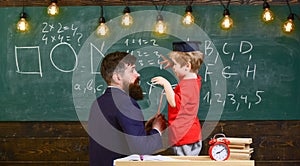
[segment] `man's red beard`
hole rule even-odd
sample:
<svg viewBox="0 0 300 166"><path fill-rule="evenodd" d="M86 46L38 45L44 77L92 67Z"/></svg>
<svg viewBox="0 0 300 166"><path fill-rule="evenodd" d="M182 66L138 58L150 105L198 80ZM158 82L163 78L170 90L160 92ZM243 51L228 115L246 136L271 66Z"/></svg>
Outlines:
<svg viewBox="0 0 300 166"><path fill-rule="evenodd" d="M142 100L143 98L143 92L141 86L139 85L139 81L140 81L138 77L133 84L132 82L129 86L129 96L136 100Z"/></svg>

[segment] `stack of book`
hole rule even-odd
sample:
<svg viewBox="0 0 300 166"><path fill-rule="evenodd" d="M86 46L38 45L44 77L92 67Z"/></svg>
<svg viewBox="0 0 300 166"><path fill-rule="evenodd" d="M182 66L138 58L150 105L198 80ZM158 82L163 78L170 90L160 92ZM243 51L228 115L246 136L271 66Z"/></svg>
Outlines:
<svg viewBox="0 0 300 166"><path fill-rule="evenodd" d="M230 149L230 155L229 159L246 160L250 160L251 156L251 152L252 154L254 150L250 146L252 142L252 138L238 138L226 137L230 142L230 144L228 145Z"/></svg>

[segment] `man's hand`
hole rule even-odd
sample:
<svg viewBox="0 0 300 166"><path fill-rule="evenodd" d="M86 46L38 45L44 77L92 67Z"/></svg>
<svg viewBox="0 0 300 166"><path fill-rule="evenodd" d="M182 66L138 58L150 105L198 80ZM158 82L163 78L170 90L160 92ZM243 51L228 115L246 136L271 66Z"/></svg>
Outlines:
<svg viewBox="0 0 300 166"><path fill-rule="evenodd" d="M158 114L160 115L156 115L152 123L152 128L154 128L160 131L161 134L166 128L167 127L166 120L163 114Z"/></svg>
<svg viewBox="0 0 300 166"><path fill-rule="evenodd" d="M152 130L153 120L154 122L155 117L152 117L152 118L148 120L145 124L145 129L147 133L151 132L149 131Z"/></svg>

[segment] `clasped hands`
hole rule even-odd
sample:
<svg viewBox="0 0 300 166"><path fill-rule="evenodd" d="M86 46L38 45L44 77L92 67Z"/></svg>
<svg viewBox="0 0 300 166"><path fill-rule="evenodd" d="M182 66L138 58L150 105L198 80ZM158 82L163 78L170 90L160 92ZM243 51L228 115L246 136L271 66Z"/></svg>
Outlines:
<svg viewBox="0 0 300 166"><path fill-rule="evenodd" d="M159 130L160 133L164 132L162 131L165 130L167 126L165 116L162 114L156 114L156 115L149 119L145 124L145 128L147 132L147 134L150 130L155 129Z"/></svg>

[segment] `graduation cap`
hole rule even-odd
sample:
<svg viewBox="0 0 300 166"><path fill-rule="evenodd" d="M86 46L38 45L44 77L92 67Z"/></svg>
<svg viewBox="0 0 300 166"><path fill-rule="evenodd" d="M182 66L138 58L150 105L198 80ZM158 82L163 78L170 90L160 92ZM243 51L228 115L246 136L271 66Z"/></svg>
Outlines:
<svg viewBox="0 0 300 166"><path fill-rule="evenodd" d="M201 42L199 41L183 41L179 42L173 42L173 51L186 52L200 51L200 46Z"/></svg>

